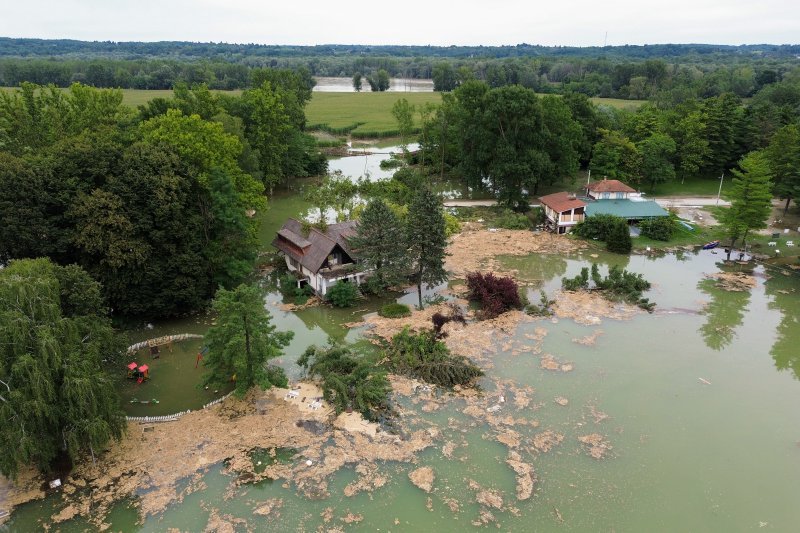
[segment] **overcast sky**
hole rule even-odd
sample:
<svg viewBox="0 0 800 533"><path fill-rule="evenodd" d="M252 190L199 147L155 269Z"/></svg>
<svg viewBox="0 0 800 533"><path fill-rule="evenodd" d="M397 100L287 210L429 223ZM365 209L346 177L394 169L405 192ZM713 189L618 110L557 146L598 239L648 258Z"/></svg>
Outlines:
<svg viewBox="0 0 800 533"><path fill-rule="evenodd" d="M624 0L408 0L404 1L256 0L5 0L0 15L0 37L68 38L86 40L141 41L181 40L187 41L308 45L329 44L497 45L518 43L584 46L603 45L607 35L607 45L671 43L753 44L757 43L794 44L800 43L800 0L664 0L659 2Z"/></svg>

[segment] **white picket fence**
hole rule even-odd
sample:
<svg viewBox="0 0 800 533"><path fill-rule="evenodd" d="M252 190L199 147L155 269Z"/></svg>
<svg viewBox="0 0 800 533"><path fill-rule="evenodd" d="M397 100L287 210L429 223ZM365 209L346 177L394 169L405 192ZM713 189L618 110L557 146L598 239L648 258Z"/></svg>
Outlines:
<svg viewBox="0 0 800 533"><path fill-rule="evenodd" d="M183 334L169 335L147 340L131 345L127 349L127 353L130 354L134 353L141 349L153 346L159 346L173 342L177 342L190 339L198 339L203 338L203 335L187 333L183 333Z"/></svg>
<svg viewBox="0 0 800 533"><path fill-rule="evenodd" d="M126 416L126 420L129 422L157 423L162 422L171 422L176 421L186 414L191 412L191 410L187 410L169 415L149 416ZM204 405L201 409L206 409L218 404L228 398L233 392L233 390L227 394Z"/></svg>

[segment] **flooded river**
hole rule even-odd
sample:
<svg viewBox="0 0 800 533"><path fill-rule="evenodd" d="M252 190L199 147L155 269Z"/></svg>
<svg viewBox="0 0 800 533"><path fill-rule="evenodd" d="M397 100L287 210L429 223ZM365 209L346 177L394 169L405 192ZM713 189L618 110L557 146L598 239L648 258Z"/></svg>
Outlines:
<svg viewBox="0 0 800 533"><path fill-rule="evenodd" d="M503 391L532 388L531 402L524 406L506 404L498 415L511 415L511 427L525 443L548 430L564 438L547 451L524 447L514 448L533 466L537 480L532 498L520 502L515 497L515 472L508 466L509 448L497 441L497 428L467 414L462 398L443 402L434 410L423 410L409 398L400 398L400 408L409 409L408 428L437 427L443 434L437 445L420 454L417 465L378 464L388 483L374 492L345 497L344 488L358 476L347 467L333 476L328 499L308 500L280 481L235 487L221 464L204 474L203 486L161 514L138 522L137 512L126 501L117 505L108 520L112 531L203 531L213 514L238 531L313 531L317 528L374 531L461 531L481 526L481 517L504 531L795 531L800 520L796 499L800 491L800 324L799 277L791 268L758 267L755 272L756 286L745 292L723 291L705 277L722 269L722 254L705 252L625 257L586 252L565 256L537 255L501 258L502 266L517 270L519 279L530 284L531 301L537 301L539 288L552 295L562 276L573 276L594 260L604 268L614 263L643 275L654 284L646 296L658 304L654 314L643 313L628 321L603 320L588 327L569 320L540 319L518 325L508 345L499 349L481 385L489 398ZM266 303L278 328L296 332L281 362L291 376L300 375L294 361L308 345L324 343L330 337L348 343L362 343L362 330L342 327L381 305L375 300L344 311L320 307L294 313L279 310L280 296L271 292ZM296 192L276 194L263 218L262 241L265 247L286 216L298 216L308 207ZM50 498L18 508L2 531L34 531L54 512L56 500ZM523 350L533 336L543 336L541 351L574 366L570 373L542 369L539 357ZM612 448L604 459L589 458L578 437L599 433ZM429 494L410 483L408 472L421 466L431 467L437 476ZM155 325L158 335L203 330L205 319ZM497 491L503 503L490 509L491 521L482 513L486 508L476 503L476 486ZM271 498L281 502L278 509L266 517L253 512ZM93 529L78 518L60 525L61 532ZM185 348L192 354L198 345Z"/></svg>

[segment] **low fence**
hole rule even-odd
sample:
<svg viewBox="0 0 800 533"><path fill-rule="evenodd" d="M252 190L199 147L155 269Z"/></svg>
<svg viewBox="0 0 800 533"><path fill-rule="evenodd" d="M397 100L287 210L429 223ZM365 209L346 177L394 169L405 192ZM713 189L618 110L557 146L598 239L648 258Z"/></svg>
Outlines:
<svg viewBox="0 0 800 533"><path fill-rule="evenodd" d="M169 335L144 341L131 345L127 349L127 353L131 354L144 348L148 348L154 346L158 346L190 339L199 339L203 338L203 335L187 333L183 333L183 334Z"/></svg>
<svg viewBox="0 0 800 533"><path fill-rule="evenodd" d="M126 416L126 420L129 422L142 422L147 423L170 422L176 421L186 414L192 412L192 410L187 410L169 415L147 416ZM204 405L200 410L204 410L220 403L229 397L233 392L232 390L231 392Z"/></svg>

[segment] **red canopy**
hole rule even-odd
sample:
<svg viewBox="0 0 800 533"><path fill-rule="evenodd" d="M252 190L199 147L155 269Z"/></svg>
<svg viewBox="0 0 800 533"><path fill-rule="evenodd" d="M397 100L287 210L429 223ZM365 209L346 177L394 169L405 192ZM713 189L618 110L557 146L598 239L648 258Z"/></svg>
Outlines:
<svg viewBox="0 0 800 533"><path fill-rule="evenodd" d="M136 362L132 362L126 367L130 370L132 370L136 369L137 365L137 363Z"/></svg>
<svg viewBox="0 0 800 533"><path fill-rule="evenodd" d="M145 372L150 369L149 368L146 364L144 365L139 366L138 370L141 372Z"/></svg>

